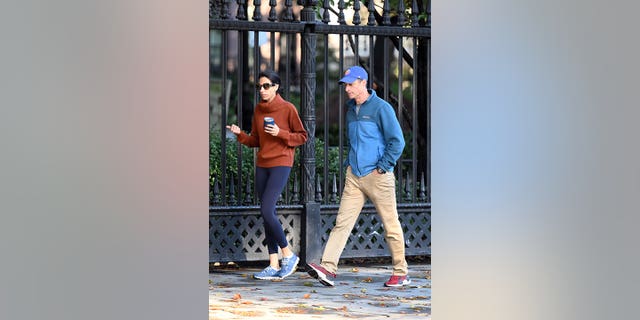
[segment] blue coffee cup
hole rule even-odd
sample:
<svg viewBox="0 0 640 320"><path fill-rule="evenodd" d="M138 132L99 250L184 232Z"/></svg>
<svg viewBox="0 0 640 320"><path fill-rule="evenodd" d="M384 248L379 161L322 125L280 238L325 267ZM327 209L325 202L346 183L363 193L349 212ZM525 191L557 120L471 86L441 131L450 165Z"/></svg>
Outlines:
<svg viewBox="0 0 640 320"><path fill-rule="evenodd" d="M264 127L266 127L268 125L274 125L275 123L273 118L271 117L264 117Z"/></svg>

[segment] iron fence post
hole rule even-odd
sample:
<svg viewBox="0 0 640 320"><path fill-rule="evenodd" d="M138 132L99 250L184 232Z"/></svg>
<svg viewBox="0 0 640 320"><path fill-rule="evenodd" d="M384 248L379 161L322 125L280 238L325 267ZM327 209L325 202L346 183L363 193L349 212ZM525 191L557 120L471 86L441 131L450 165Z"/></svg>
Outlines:
<svg viewBox="0 0 640 320"><path fill-rule="evenodd" d="M317 36L315 32L315 7L318 0L298 0L298 4L304 6L300 15L301 21L305 26L302 36L301 67L301 118L308 134L308 142L302 146L302 198L305 209L302 216L301 257L303 262L319 260L322 251L320 228L320 204L315 202L315 179L316 175L315 150L315 131L316 127L315 104L316 82L316 65L315 61Z"/></svg>

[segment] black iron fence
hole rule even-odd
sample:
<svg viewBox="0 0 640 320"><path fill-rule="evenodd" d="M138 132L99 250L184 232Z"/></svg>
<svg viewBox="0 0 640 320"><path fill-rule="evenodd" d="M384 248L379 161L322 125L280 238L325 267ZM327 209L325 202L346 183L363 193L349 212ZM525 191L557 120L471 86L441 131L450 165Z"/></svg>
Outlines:
<svg viewBox="0 0 640 320"><path fill-rule="evenodd" d="M254 182L254 151L239 144L224 126L235 122L248 132L257 94L253 85L259 72L267 68L277 70L282 79L283 97L298 107L302 121L308 132L309 141L297 149L295 163L288 186L281 196L278 208L279 216L292 247L304 260L317 259L334 223L344 179L344 170L341 166L346 155L344 120L345 94L337 82L345 69L352 65L360 65L369 72L371 89L393 105L405 133L406 147L395 169L399 215L404 228L407 255L430 255L430 3L426 1L313 1L271 0L263 5L260 0L254 0L251 5L243 0L210 0L210 129L211 133L210 174L210 262L240 261L268 259ZM366 204L341 257L372 257L388 255L381 224L372 205Z"/></svg>

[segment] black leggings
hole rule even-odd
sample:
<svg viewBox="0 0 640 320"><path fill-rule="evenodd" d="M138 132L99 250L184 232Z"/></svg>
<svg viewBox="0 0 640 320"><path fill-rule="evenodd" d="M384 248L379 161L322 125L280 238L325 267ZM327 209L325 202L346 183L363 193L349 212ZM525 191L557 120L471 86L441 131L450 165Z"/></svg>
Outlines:
<svg viewBox="0 0 640 320"><path fill-rule="evenodd" d="M286 185L291 169L290 167L282 166L267 168L256 167L256 186L261 205L261 213L264 220L265 237L269 254L278 253L278 247L283 248L288 246L284 231L280 223L276 214L276 204L279 197Z"/></svg>

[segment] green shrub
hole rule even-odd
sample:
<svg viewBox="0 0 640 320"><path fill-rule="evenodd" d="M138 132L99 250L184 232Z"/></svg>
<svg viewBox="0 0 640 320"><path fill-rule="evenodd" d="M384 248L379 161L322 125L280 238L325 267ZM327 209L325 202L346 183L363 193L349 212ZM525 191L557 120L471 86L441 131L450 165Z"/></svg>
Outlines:
<svg viewBox="0 0 640 320"><path fill-rule="evenodd" d="M229 179L232 173L234 177L238 177L238 148L240 148L242 155L242 162L240 172L243 178L252 180L254 171L254 154L257 149L244 146L240 144L234 139L226 139L226 169L225 173ZM219 133L210 133L210 183L212 186L216 179L220 179L222 172L222 163L221 159L222 149L222 141ZM327 166L328 165L329 178L338 173L341 168L339 161L339 147L329 147L328 152ZM316 175L323 176L325 167L324 158L324 141L316 137L315 142L316 170ZM302 162L301 153L301 147L297 147L295 153L294 166L292 170L299 170Z"/></svg>
<svg viewBox="0 0 640 320"><path fill-rule="evenodd" d="M226 139L226 171L225 173L229 178L232 173L236 178L238 175L238 148L240 148L242 155L241 173L243 177L253 177L254 159L254 150L238 143L236 139ZM219 133L210 133L210 184L215 183L214 179L220 179L222 172L222 163L221 159L222 149L222 140Z"/></svg>

